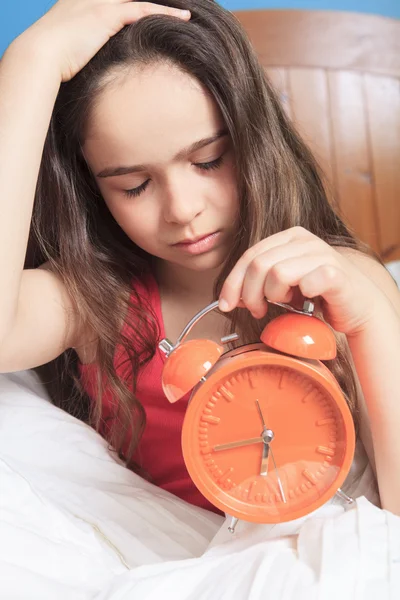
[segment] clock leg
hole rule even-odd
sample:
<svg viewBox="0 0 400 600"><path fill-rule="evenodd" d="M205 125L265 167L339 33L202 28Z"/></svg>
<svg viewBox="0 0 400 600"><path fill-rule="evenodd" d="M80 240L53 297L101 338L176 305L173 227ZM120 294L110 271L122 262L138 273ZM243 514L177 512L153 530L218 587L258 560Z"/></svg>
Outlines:
<svg viewBox="0 0 400 600"><path fill-rule="evenodd" d="M341 490L339 487L336 493L339 497L347 503L350 504L354 503L355 500L354 499L350 497Z"/></svg>
<svg viewBox="0 0 400 600"><path fill-rule="evenodd" d="M235 517L231 517L231 522L228 528L228 531L233 534L235 531L236 526L239 520L239 519Z"/></svg>

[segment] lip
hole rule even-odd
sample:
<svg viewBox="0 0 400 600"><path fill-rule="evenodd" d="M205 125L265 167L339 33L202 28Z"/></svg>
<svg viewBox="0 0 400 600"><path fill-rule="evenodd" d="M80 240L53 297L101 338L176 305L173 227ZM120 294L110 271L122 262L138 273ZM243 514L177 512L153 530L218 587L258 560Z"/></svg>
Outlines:
<svg viewBox="0 0 400 600"><path fill-rule="evenodd" d="M202 235L192 239L191 238L187 238L173 245L175 246L182 245L193 244L198 242L218 232L213 232L203 235Z"/></svg>
<svg viewBox="0 0 400 600"><path fill-rule="evenodd" d="M195 238L192 240L188 239L173 245L173 247L184 251L190 254L201 254L206 252L210 250L214 247L217 242L221 232L217 231L212 233L208 234Z"/></svg>

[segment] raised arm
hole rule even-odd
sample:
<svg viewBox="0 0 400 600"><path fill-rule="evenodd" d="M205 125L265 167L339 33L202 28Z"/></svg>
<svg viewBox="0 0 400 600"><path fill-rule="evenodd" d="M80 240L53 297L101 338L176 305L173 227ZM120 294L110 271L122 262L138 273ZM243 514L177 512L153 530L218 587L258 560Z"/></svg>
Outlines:
<svg viewBox="0 0 400 600"><path fill-rule="evenodd" d="M187 19L191 15L163 6L119 0L59 0L48 13L17 38L7 50L0 64L0 335L0 371L11 371L36 366L54 358L66 349L81 342L82 326L61 279L49 271L43 269L23 271L35 191L44 143L56 97L61 83L73 77L111 37L125 25L133 22L146 15L158 13L168 14Z"/></svg>

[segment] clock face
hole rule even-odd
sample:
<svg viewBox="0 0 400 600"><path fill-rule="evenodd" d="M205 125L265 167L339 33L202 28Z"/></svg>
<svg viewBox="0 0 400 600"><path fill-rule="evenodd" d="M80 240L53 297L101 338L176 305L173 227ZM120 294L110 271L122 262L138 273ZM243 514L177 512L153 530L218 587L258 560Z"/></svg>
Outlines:
<svg viewBox="0 0 400 600"><path fill-rule="evenodd" d="M233 516L252 521L270 523L288 521L308 514L323 504L335 494L349 471L354 452L354 427L350 412L336 382L317 367L287 356L257 351L233 357L221 367L216 369L196 391L188 407L182 433L183 453L188 470L196 486L217 507Z"/></svg>

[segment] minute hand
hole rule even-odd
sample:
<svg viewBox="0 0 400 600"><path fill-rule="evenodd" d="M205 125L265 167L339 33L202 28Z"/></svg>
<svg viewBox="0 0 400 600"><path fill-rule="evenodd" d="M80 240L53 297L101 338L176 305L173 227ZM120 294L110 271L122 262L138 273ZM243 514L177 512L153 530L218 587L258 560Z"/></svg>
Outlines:
<svg viewBox="0 0 400 600"><path fill-rule="evenodd" d="M264 442L263 438L261 437L255 437L257 438L253 438L237 441L224 444L217 445L213 447L214 452L215 451L219 451L233 448L243 446L251 445L257 443Z"/></svg>

